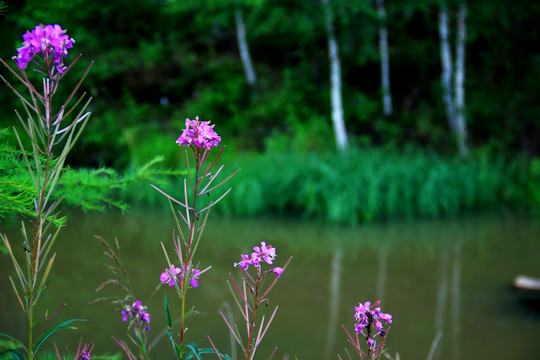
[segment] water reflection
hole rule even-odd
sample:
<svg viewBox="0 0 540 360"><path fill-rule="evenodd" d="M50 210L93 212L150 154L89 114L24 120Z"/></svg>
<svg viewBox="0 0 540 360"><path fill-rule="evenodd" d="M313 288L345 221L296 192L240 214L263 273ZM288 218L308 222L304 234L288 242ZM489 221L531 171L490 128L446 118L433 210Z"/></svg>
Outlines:
<svg viewBox="0 0 540 360"><path fill-rule="evenodd" d="M377 279L377 283L376 298L382 302L380 303L384 303L384 296L386 283L388 263L388 245L385 241L385 243L381 244L379 254L379 263Z"/></svg>
<svg viewBox="0 0 540 360"><path fill-rule="evenodd" d="M431 347L428 359L440 359L441 350L438 345L440 340L444 335L444 326L445 314L447 310L448 299L450 296L450 309L451 327L452 331L451 336L452 359L456 360L460 360L460 303L461 263L461 257L463 241L459 239L452 244L449 244L441 248L440 272L440 277L437 298L436 310L434 316L434 332L436 335ZM452 251L452 264L449 263L450 251Z"/></svg>
<svg viewBox="0 0 540 360"><path fill-rule="evenodd" d="M437 294L437 301L435 309L434 320L434 334L444 334L443 330L444 320L444 315L445 313L448 295L448 249L446 246L441 249L440 264L440 272L438 289ZM435 351L432 359L438 360L440 352L438 347L434 347Z"/></svg>
<svg viewBox="0 0 540 360"><path fill-rule="evenodd" d="M461 292L460 288L461 280L461 264L462 242L459 238L454 244L454 255L452 269L452 293L451 299L453 340L453 350L454 360L460 360L460 338L459 340L460 332L460 296Z"/></svg>
<svg viewBox="0 0 540 360"><path fill-rule="evenodd" d="M341 301L341 284L343 253L342 247L339 245L334 248L330 269L329 294L328 293L329 303L329 317L327 335L326 358L330 358L335 347L336 339L336 332L340 325L338 322L339 309L339 305Z"/></svg>
<svg viewBox="0 0 540 360"><path fill-rule="evenodd" d="M434 324L434 332L435 336L428 355L428 359L439 359L441 352L439 345L439 341L445 334L444 328L445 315L447 310L448 298L450 298L451 338L452 359L456 360L460 360L460 298L461 290L460 286L461 282L461 255L463 244L463 240L459 239L452 244L445 245L441 250L439 276L439 284L437 294L437 303L435 307ZM452 264L450 264L450 250L452 253Z"/></svg>
<svg viewBox="0 0 540 360"><path fill-rule="evenodd" d="M278 265L292 255L294 259L271 295L271 305L279 305L279 310L259 352L261 357L268 355L276 344L279 348L276 358L335 359L347 344L340 328L341 323L351 329L353 321L353 308L358 302L383 300L383 310L395 316L387 343L392 354L398 352L403 359L425 358L440 331L443 335L437 343L436 355L439 360L479 358L540 358L537 339L540 335L540 315L521 306L519 300L507 287L518 273L540 274L540 222L533 220L496 215L441 221L401 222L346 228L282 219L211 219L198 253L202 268L212 264L212 269L201 277L199 287L190 296L201 315L189 320L191 339L206 347L206 334L225 352L231 352L229 331L217 313L226 307L224 301L232 301L226 282L228 273L238 270L231 266L240 256L262 240L278 248ZM173 225L169 214L135 211L125 218L116 214L72 215L68 227L62 231L57 246L58 254L49 285L43 298L42 309L53 309L67 300L68 305L66 317L74 316L89 319L78 331L60 336L59 347L74 346L81 336L96 343L96 352L119 352L110 338L122 336L126 326L108 304L86 305L97 297L92 290L109 277L103 265L105 258L100 244L92 237L98 234L109 240L119 237L124 263L130 272L137 292L144 298L154 289L166 263L158 242L171 240ZM7 275L13 273L9 261L0 261L0 331L24 338L23 317L12 294ZM157 335L164 321L162 291L148 305L152 315L153 336ZM171 358L171 348L166 338L157 345L155 359ZM16 229L5 229L12 240L19 236ZM234 305L230 316L240 319ZM174 315L173 294L169 294Z"/></svg>

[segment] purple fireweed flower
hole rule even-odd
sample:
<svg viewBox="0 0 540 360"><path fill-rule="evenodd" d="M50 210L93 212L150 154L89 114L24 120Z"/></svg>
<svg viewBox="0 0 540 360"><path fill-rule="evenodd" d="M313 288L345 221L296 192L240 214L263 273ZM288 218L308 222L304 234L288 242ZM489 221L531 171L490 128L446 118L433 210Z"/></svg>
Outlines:
<svg viewBox="0 0 540 360"><path fill-rule="evenodd" d="M90 354L91 356L90 352L82 352L81 356L79 360L90 360Z"/></svg>
<svg viewBox="0 0 540 360"><path fill-rule="evenodd" d="M195 269L191 271L191 276L190 283L193 288L199 287L198 286L198 280L201 272L199 269Z"/></svg>
<svg viewBox="0 0 540 360"><path fill-rule="evenodd" d="M140 314L140 313L144 311L145 307L143 306L139 300L137 300L132 304L131 309L131 311L135 316Z"/></svg>
<svg viewBox="0 0 540 360"><path fill-rule="evenodd" d="M161 274L160 279L161 282L166 283L170 286L175 286L177 275L181 272L181 268L177 268L173 265L171 265L170 269L167 269Z"/></svg>
<svg viewBox="0 0 540 360"><path fill-rule="evenodd" d="M199 117L197 115L194 121L186 117L185 123L186 127L183 131L182 135L175 142L181 146L189 146L194 145L199 148L205 148L209 150L213 147L218 145L221 139L213 129L214 125L210 125L210 121L199 121Z"/></svg>
<svg viewBox="0 0 540 360"><path fill-rule="evenodd" d="M73 47L74 40L67 35L65 31L57 24L52 25L37 25L34 30L26 32L23 36L23 45L18 50L18 55L13 57L18 66L21 70L25 69L29 62L38 54L42 54L47 61L52 56L54 64L59 73L63 73L65 69L63 62L68 54L68 49Z"/></svg>
<svg viewBox="0 0 540 360"><path fill-rule="evenodd" d="M373 348L375 344L375 343L374 339L370 338L367 338L367 343L370 348Z"/></svg>
<svg viewBox="0 0 540 360"><path fill-rule="evenodd" d="M265 242L261 242L261 246L260 247L258 246L254 247L254 254L260 259L264 260L266 263L271 265L276 256L276 252L275 248L269 245L267 246ZM253 258L253 253L252 256Z"/></svg>
<svg viewBox="0 0 540 360"><path fill-rule="evenodd" d="M181 268L177 268L173 265L171 265L171 269L166 269L166 271L161 274L160 279L161 282L166 283L170 286L175 286L177 279L184 279L184 273ZM202 272L198 269L191 270L188 265L187 271L190 275L189 280L190 285L194 288L198 287L198 280Z"/></svg>
<svg viewBox="0 0 540 360"><path fill-rule="evenodd" d="M150 324L149 326L151 316L148 312L144 311L143 310L140 314L140 320L144 323L146 324L144 329L148 334L150 330ZM146 309L146 307L143 308Z"/></svg>
<svg viewBox="0 0 540 360"><path fill-rule="evenodd" d="M357 323L355 323L355 332L360 333L365 337L368 345L371 348L375 346L375 342L374 338L378 335L385 336L386 332L383 327L382 320L388 324L392 322L392 315L383 313L381 312L381 308L379 307L380 301L375 302L373 305L368 301L363 304L361 303L357 306L355 306L355 314L354 316ZM372 327L376 328L373 334L372 332Z"/></svg>
<svg viewBox="0 0 540 360"><path fill-rule="evenodd" d="M146 311L147 307L142 305L142 304L138 299L131 305L125 305L125 307L122 311L123 318L122 319L125 323L128 319L132 319L130 326L135 322L141 325L145 325L144 330L148 332L150 328L149 326L151 315Z"/></svg>
<svg viewBox="0 0 540 360"><path fill-rule="evenodd" d="M129 306L127 306L126 309L121 311L122 315L122 321L125 322L127 321L130 316L130 311L131 311Z"/></svg>
<svg viewBox="0 0 540 360"><path fill-rule="evenodd" d="M268 264L272 264L277 255L275 248L271 246L266 244L265 242L261 242L261 246L256 246L252 249L255 251L250 254L252 255L247 255L241 254L242 261L234 263L234 267L239 266L246 271L249 265L260 267L261 260L263 260Z"/></svg>
<svg viewBox="0 0 540 360"><path fill-rule="evenodd" d="M150 314L146 312L142 312L141 315L141 321L148 323L150 322L150 318L151 316Z"/></svg>
<svg viewBox="0 0 540 360"><path fill-rule="evenodd" d="M258 264L258 259L252 259L254 258L250 255L245 255L243 254L241 255L242 259L243 260L238 263L234 263L234 267L239 266L244 270L248 270L247 269L249 265L253 265L253 266Z"/></svg>
<svg viewBox="0 0 540 360"><path fill-rule="evenodd" d="M276 267L270 270L272 271L270 272L274 272L277 276L278 279L280 277L284 270L284 269L280 267Z"/></svg>

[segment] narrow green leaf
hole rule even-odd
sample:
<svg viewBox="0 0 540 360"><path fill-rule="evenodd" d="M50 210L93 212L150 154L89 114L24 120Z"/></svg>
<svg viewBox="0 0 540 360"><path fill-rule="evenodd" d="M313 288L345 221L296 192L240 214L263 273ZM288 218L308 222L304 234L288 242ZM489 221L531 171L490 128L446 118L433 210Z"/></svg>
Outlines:
<svg viewBox="0 0 540 360"><path fill-rule="evenodd" d="M44 287L49 274L51 269L54 262L55 257L56 253L54 253L49 260L48 264L39 286L38 289L40 289Z"/></svg>
<svg viewBox="0 0 540 360"><path fill-rule="evenodd" d="M25 309L20 296L19 295L18 291L14 282L11 276L9 276L9 278L10 282L18 300L18 301L21 306L22 310L24 311Z"/></svg>
<svg viewBox="0 0 540 360"><path fill-rule="evenodd" d="M202 357L200 355L199 350L195 343L191 342L185 345L191 352L187 352L189 353L183 358L183 360L187 360L192 358L194 357L199 360L202 360Z"/></svg>
<svg viewBox="0 0 540 360"><path fill-rule="evenodd" d="M196 345L194 343L190 343L185 345L187 346L185 347L189 347L192 352L187 355L184 359L185 360L192 358L193 358L194 355L197 359L202 359L201 355L204 354L216 354L216 350L212 348L208 348L198 349ZM223 359L228 360L232 360L230 356L226 354L222 354L219 350L217 352L219 356ZM193 348L189 346L192 344Z"/></svg>
<svg viewBox="0 0 540 360"><path fill-rule="evenodd" d="M168 329L171 329L172 324L169 309L167 297L165 292L164 294L164 299L166 315L166 321Z"/></svg>
<svg viewBox="0 0 540 360"><path fill-rule="evenodd" d="M53 236L48 238L45 243L44 246L44 255L41 257L46 260L51 250L59 232L61 228L61 226L58 226L57 230L54 232Z"/></svg>
<svg viewBox="0 0 540 360"><path fill-rule="evenodd" d="M147 354L147 352L146 348L144 344L144 341L140 332L138 328L135 328L135 334L139 344L135 343L138 346L140 346L142 354Z"/></svg>
<svg viewBox="0 0 540 360"><path fill-rule="evenodd" d="M183 346L182 349L174 342L172 331L172 325L169 308L166 293L164 293L165 313L166 313L167 333L172 345L177 359L181 359L181 355L183 351Z"/></svg>
<svg viewBox="0 0 540 360"><path fill-rule="evenodd" d="M6 235L2 234L0 237L1 237L11 259L16 271L22 287L24 288L28 283L22 269L19 264L14 254L7 237Z"/></svg>
<svg viewBox="0 0 540 360"><path fill-rule="evenodd" d="M27 350L24 344L19 340L9 335L4 333L0 333L0 337L3 337L12 340L14 342L26 351Z"/></svg>
<svg viewBox="0 0 540 360"><path fill-rule="evenodd" d="M48 330L40 335L36 342L36 345L34 349L34 354L36 354L39 349L48 338L52 335L59 330L64 329L76 329L76 327L71 326L67 326L70 324L76 321L88 321L84 319L72 319L64 322L58 325L53 328Z"/></svg>
<svg viewBox="0 0 540 360"><path fill-rule="evenodd" d="M18 351L14 349L7 349L7 350L0 352L0 355L7 354L5 353L12 355L11 360L26 360L26 359L23 354Z"/></svg>

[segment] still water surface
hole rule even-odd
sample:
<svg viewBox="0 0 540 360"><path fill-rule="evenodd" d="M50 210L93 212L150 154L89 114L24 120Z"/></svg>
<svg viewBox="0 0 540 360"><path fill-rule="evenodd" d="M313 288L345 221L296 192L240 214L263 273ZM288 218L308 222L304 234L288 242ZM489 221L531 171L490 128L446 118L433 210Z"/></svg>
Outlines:
<svg viewBox="0 0 540 360"><path fill-rule="evenodd" d="M230 310L240 319L226 283L229 273L238 274L232 264L262 240L278 248L277 266L283 264L289 256L295 257L270 295L270 306L265 310L268 317L274 305L280 306L277 315L258 353L259 358L267 358L273 347L278 346L276 359L336 359L337 352L344 355L345 339L341 324L352 327L354 306L361 302L381 299L383 311L393 314L394 320L387 342L391 354L399 353L401 359L425 359L438 332L443 333L437 349L437 359L540 359L540 303L510 290L510 284L517 274L540 276L540 221L498 213L448 220L382 223L351 228L274 218L256 219L211 219L197 254L201 268L212 266L200 279L198 288L190 292L187 299L201 313L188 321L188 340L196 341L200 347L207 347L206 335L210 334L220 351L231 353L229 331L217 312ZM54 339L60 347L74 348L79 338L96 343L95 353L119 352L111 337L122 338L125 328L118 313L108 301L89 305L92 300L115 292L94 293L99 284L110 277L104 265L108 260L103 254L103 247L93 235L99 235L110 241L119 238L122 259L129 272L137 295L148 307L152 315L151 332L154 337L164 328L163 292L167 291L174 315L179 313L173 290L162 288L147 302L166 264L160 244L164 241L169 250L173 226L170 214L135 210L125 217L118 214L72 214L67 227L62 230L56 244L57 258L47 289L41 301L41 309L53 312L64 302L68 304L56 321L77 317L87 319L77 331L66 332ZM6 255L0 263L0 331L24 338L23 316L12 293L7 276L14 273ZM154 359L173 359L170 343L165 337L156 348ZM3 228L13 242L21 237L15 228Z"/></svg>

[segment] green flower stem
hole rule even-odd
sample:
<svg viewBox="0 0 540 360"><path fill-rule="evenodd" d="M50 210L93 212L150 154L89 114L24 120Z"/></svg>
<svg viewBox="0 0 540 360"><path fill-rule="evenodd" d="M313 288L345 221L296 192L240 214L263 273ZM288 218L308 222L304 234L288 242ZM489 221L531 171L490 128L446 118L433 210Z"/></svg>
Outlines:
<svg viewBox="0 0 540 360"><path fill-rule="evenodd" d="M253 330L255 325L256 314L257 312L259 300L258 294L261 281L261 270L259 267L258 272L257 280L254 291L254 298L252 316L249 326L248 338L247 345L245 353L245 360L248 360L250 351L255 352L257 348L250 349L252 341ZM254 353L251 357L253 358Z"/></svg>
<svg viewBox="0 0 540 360"><path fill-rule="evenodd" d="M41 184L41 189L39 189L39 198L38 205L36 209L36 221L34 227L34 234L31 252L30 279L28 293L29 297L28 302L28 359L33 360L34 356L33 332L34 324L34 306L37 301L34 297L40 292L40 288L36 289L37 280L39 269L39 258L41 250L41 245L43 237L43 222L46 220L43 216L46 201L45 197L47 188L49 181L52 154L51 153L52 148L51 141L51 128L50 123L52 120L52 99L53 93L50 92L50 87L45 87L44 102L45 100L45 117L40 119L46 123L47 139L46 146L43 152L46 158L43 177L40 182ZM52 84L53 80L49 77L45 83ZM47 64L47 73L50 74L49 64ZM37 143L37 138L31 140ZM38 113L38 118L41 116Z"/></svg>
<svg viewBox="0 0 540 360"><path fill-rule="evenodd" d="M181 299L181 321L180 346L183 345L185 329L185 300L187 292L187 280L191 269L189 268L191 252L191 247L195 234L195 225L197 217L196 209L198 188L200 183L198 176L201 163L200 149L197 148L196 153L196 159L195 180L193 184L193 201L191 213L191 217L188 241L186 255L183 266L184 275L181 282L181 290L182 294Z"/></svg>

